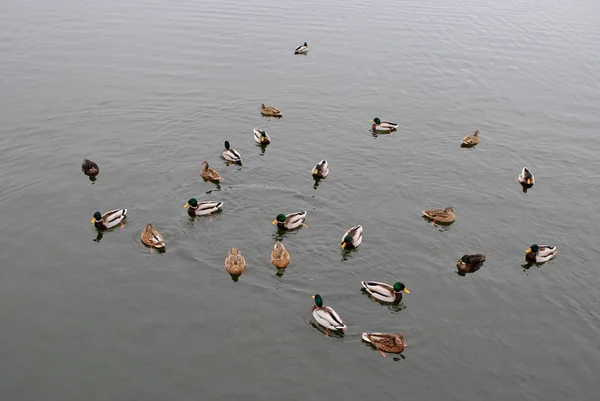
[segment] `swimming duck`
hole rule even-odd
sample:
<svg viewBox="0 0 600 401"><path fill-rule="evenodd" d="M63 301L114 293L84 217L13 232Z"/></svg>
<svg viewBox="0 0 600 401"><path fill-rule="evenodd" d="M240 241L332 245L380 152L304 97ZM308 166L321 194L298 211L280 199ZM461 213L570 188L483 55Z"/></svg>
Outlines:
<svg viewBox="0 0 600 401"><path fill-rule="evenodd" d="M393 286L388 284L379 282L371 281L362 281L361 283L365 290L375 299L382 302L395 304L400 303L403 297L403 292L410 294L410 291L406 288L404 284L400 282L396 282Z"/></svg>
<svg viewBox="0 0 600 401"><path fill-rule="evenodd" d="M123 208L107 211L106 213L102 214L98 211L95 212L91 221L91 224L94 224L96 228L100 230L104 230L112 228L120 224L123 229L124 225L122 220L126 218L127 209Z"/></svg>
<svg viewBox="0 0 600 401"><path fill-rule="evenodd" d="M308 227L304 223L307 213L306 211L299 212L293 213L287 215L283 214L278 214L272 224L276 224L279 229L287 230L291 230L299 227L303 225L303 226Z"/></svg>
<svg viewBox="0 0 600 401"><path fill-rule="evenodd" d="M241 165L242 159L241 155L234 149L231 149L228 141L225 141L224 144L225 150L222 152L221 157L225 160L229 162L236 163L240 163Z"/></svg>
<svg viewBox="0 0 600 401"><path fill-rule="evenodd" d="M439 223L445 224L449 224L455 221L456 217L454 208L450 206L444 209L430 209L422 211L423 215L428 219L433 220L432 224Z"/></svg>
<svg viewBox="0 0 600 401"><path fill-rule="evenodd" d="M390 122L384 121L382 121L377 117L370 121L373 123L372 128L373 132L386 133L390 133L398 128L398 124Z"/></svg>
<svg viewBox="0 0 600 401"><path fill-rule="evenodd" d="M311 297L315 300L315 304L312 308L312 314L316 322L322 326L326 329L326 335L330 336L329 335L329 330L338 330L344 332L346 331L347 327L343 322L339 315L335 311L333 308L327 306L323 306L323 302L322 297L318 294Z"/></svg>
<svg viewBox="0 0 600 401"><path fill-rule="evenodd" d="M254 142L257 144L262 145L266 145L271 143L270 138L266 133L264 130L261 130L257 128L254 128L253 132L254 136Z"/></svg>
<svg viewBox="0 0 600 401"><path fill-rule="evenodd" d="M261 113L263 116L272 117L282 117L281 111L276 108L271 106L265 106L263 103L261 106Z"/></svg>
<svg viewBox="0 0 600 401"><path fill-rule="evenodd" d="M217 171L211 168L209 168L209 165L207 161L203 161L202 165L203 167L200 172L200 174L205 180L210 181L217 182L221 180L222 178L217 172Z"/></svg>
<svg viewBox="0 0 600 401"><path fill-rule="evenodd" d="M530 248L526 250L526 262L531 264L538 263L544 263L551 260L555 258L558 251L555 246L533 244Z"/></svg>
<svg viewBox="0 0 600 401"><path fill-rule="evenodd" d="M358 225L353 227L346 231L341 241L341 247L345 249L350 249L357 248L362 242L363 233L363 229L361 225Z"/></svg>
<svg viewBox="0 0 600 401"><path fill-rule="evenodd" d="M471 273L476 271L480 269L486 259L486 254L474 254L472 255L464 255L458 260L456 265L460 272L465 273Z"/></svg>
<svg viewBox="0 0 600 401"><path fill-rule="evenodd" d="M238 276L242 274L245 270L247 266L246 262L244 258L241 254L236 248L232 248L229 252L224 264L227 271L230 275L234 276Z"/></svg>
<svg viewBox="0 0 600 401"><path fill-rule="evenodd" d="M94 162L88 159L84 159L83 163L82 164L82 170L84 174L90 177L94 177L99 173L99 169L98 165Z"/></svg>
<svg viewBox="0 0 600 401"><path fill-rule="evenodd" d="M304 54L308 53L309 48L308 50L307 42L304 42L304 44L297 47L295 50L294 54Z"/></svg>
<svg viewBox="0 0 600 401"><path fill-rule="evenodd" d="M521 173L518 177L518 181L525 187L530 188L535 184L535 180L534 176L530 171L530 170L525 167L524 166Z"/></svg>
<svg viewBox="0 0 600 401"><path fill-rule="evenodd" d="M313 178L318 179L323 179L327 177L329 173L327 160L321 160L320 162L316 164L312 171Z"/></svg>
<svg viewBox="0 0 600 401"><path fill-rule="evenodd" d="M289 253L281 242L277 241L274 246L271 255L271 262L276 268L280 269L284 268L288 266L291 260Z"/></svg>
<svg viewBox="0 0 600 401"><path fill-rule="evenodd" d="M161 249L165 247L165 244L163 240L163 236L159 232L154 229L151 224L147 224L145 228L141 232L141 241L147 246L151 248Z"/></svg>
<svg viewBox="0 0 600 401"><path fill-rule="evenodd" d="M399 354L403 352L407 345L404 342L404 336L400 333L393 334L383 333L362 333L362 340L372 345L375 349L379 351L383 357L386 357L386 352L391 353L395 353Z"/></svg>
<svg viewBox="0 0 600 401"><path fill-rule="evenodd" d="M183 208L189 208L187 213L191 216L213 215L211 214L218 211L223 207L223 202L213 201L206 201L198 202L196 198L190 198Z"/></svg>
<svg viewBox="0 0 600 401"><path fill-rule="evenodd" d="M478 144L480 140L479 135L479 130L477 130L471 135L467 135L463 138L461 143L461 147L470 147Z"/></svg>

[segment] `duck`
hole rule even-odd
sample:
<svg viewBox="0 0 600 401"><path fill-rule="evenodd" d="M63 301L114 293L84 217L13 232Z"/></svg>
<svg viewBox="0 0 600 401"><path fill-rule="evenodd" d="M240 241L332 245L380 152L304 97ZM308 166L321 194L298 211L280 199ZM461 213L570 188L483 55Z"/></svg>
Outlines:
<svg viewBox="0 0 600 401"><path fill-rule="evenodd" d="M286 268L289 264L291 260L289 253L281 242L277 241L274 246L271 255L271 262L275 267L279 269Z"/></svg>
<svg viewBox="0 0 600 401"><path fill-rule="evenodd" d="M208 181L217 182L221 180L222 178L218 173L217 171L211 168L209 168L209 165L207 161L203 161L202 164L202 169L200 170L200 174L204 179Z"/></svg>
<svg viewBox="0 0 600 401"><path fill-rule="evenodd" d="M471 135L467 135L463 138L461 143L461 147L469 147L474 146L478 144L480 140L479 135L479 130L477 130Z"/></svg>
<svg viewBox="0 0 600 401"><path fill-rule="evenodd" d="M386 357L386 353L394 353L401 354L407 346L404 341L404 336L400 333L393 334L385 333L362 333L362 340L368 343L381 353L382 357Z"/></svg>
<svg viewBox="0 0 600 401"><path fill-rule="evenodd" d="M123 208L115 209L102 214L98 211L95 212L91 221L91 224L94 224L96 228L100 230L104 230L112 228L120 224L122 229L124 226L122 220L126 219L127 209Z"/></svg>
<svg viewBox="0 0 600 401"><path fill-rule="evenodd" d="M204 201L198 202L196 198L190 198L183 208L188 208L188 214L192 216L213 215L211 214L218 211L223 207L223 202L215 201Z"/></svg>
<svg viewBox="0 0 600 401"><path fill-rule="evenodd" d="M264 130L261 130L257 128L254 128L253 132L254 136L254 142L257 144L262 145L266 145L270 144L271 141L269 136L268 136Z"/></svg>
<svg viewBox="0 0 600 401"><path fill-rule="evenodd" d="M465 254L458 260L456 265L460 273L471 273L477 271L482 266L486 259L486 254L477 254L469 255Z"/></svg>
<svg viewBox="0 0 600 401"><path fill-rule="evenodd" d="M362 243L363 233L363 228L360 224L347 230L342 238L341 243L341 247L345 249L353 249L358 247Z"/></svg>
<svg viewBox="0 0 600 401"><path fill-rule="evenodd" d="M271 106L265 106L263 103L261 106L261 113L263 116L272 117L282 117L281 111L276 108Z"/></svg>
<svg viewBox="0 0 600 401"><path fill-rule="evenodd" d="M84 159L83 163L82 164L82 170L84 174L90 177L94 177L99 174L99 169L98 165L94 162L88 159Z"/></svg>
<svg viewBox="0 0 600 401"><path fill-rule="evenodd" d="M226 270L230 275L234 276L238 276L242 274L245 270L247 266L245 259L241 254L239 250L235 248L230 248L232 249L228 252L228 256L226 257L224 265Z"/></svg>
<svg viewBox="0 0 600 401"><path fill-rule="evenodd" d="M141 241L147 246L151 248L161 249L165 247L165 244L162 235L152 227L152 226L149 222L141 232Z"/></svg>
<svg viewBox="0 0 600 401"><path fill-rule="evenodd" d="M399 125L396 123L384 121L382 121L377 117L370 121L373 123L372 128L373 132L386 133L390 133L398 128Z"/></svg>
<svg viewBox="0 0 600 401"><path fill-rule="evenodd" d="M521 172L522 173L518 176L518 180L524 187L531 188L535 183L535 178L534 176L528 168L524 167L523 168Z"/></svg>
<svg viewBox="0 0 600 401"><path fill-rule="evenodd" d="M229 141L225 141L224 144L225 150L222 152L221 157L225 160L232 163L240 163L241 165L242 159L242 158L240 154L235 149L231 149Z"/></svg>
<svg viewBox="0 0 600 401"><path fill-rule="evenodd" d="M330 336L329 335L329 330L345 332L347 327L343 322L339 315L336 313L334 309L328 306L323 306L323 301L322 297L318 294L312 296L316 304L312 308L312 314L315 320L319 325L323 326L326 330L326 335Z"/></svg>
<svg viewBox="0 0 600 401"><path fill-rule="evenodd" d="M308 227L304 223L307 214L306 210L301 212L292 213L287 215L283 214L278 214L272 224L277 224L278 229L286 230L290 230L295 229L301 226Z"/></svg>
<svg viewBox="0 0 600 401"><path fill-rule="evenodd" d="M454 222L456 218L455 211L452 206L450 206L444 209L430 209L422 211L422 213L427 219L433 220L432 224L439 223L445 224L449 224Z"/></svg>
<svg viewBox="0 0 600 401"><path fill-rule="evenodd" d="M295 50L294 54L304 54L308 53L309 49L308 48L307 42L304 42L304 44L297 47Z"/></svg>
<svg viewBox="0 0 600 401"><path fill-rule="evenodd" d="M368 294L372 296L375 299L384 303L396 304L400 303L403 297L403 292L410 295L410 291L406 288L404 284L400 282L396 282L393 286L388 284L379 282L371 281L361 281L362 285Z"/></svg>
<svg viewBox="0 0 600 401"><path fill-rule="evenodd" d="M525 258L528 263L532 264L536 264L545 263L555 258L558 251L555 246L546 245L542 245L532 244L530 248L526 250L526 254Z"/></svg>
<svg viewBox="0 0 600 401"><path fill-rule="evenodd" d="M316 164L312 171L312 174L313 178L318 179L323 179L327 177L329 173L327 160L321 160L320 162Z"/></svg>

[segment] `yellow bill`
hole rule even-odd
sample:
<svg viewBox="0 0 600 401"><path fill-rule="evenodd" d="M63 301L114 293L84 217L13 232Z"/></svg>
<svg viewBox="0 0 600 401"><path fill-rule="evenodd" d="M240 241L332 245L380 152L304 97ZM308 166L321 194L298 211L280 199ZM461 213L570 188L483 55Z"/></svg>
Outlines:
<svg viewBox="0 0 600 401"><path fill-rule="evenodd" d="M94 218L92 219L90 224L93 224L97 221L96 218Z"/></svg>
<svg viewBox="0 0 600 401"><path fill-rule="evenodd" d="M318 174L318 169L315 168L313 171L313 174L316 175Z"/></svg>
<svg viewBox="0 0 600 401"><path fill-rule="evenodd" d="M403 292L408 293L406 294L410 294L410 291L406 288L404 288Z"/></svg>
<svg viewBox="0 0 600 401"><path fill-rule="evenodd" d="M532 249L530 248L526 250L526 254L527 254L532 252Z"/></svg>
<svg viewBox="0 0 600 401"><path fill-rule="evenodd" d="M184 208L188 208L190 206L189 203L186 203L184 206Z"/></svg>
<svg viewBox="0 0 600 401"><path fill-rule="evenodd" d="M370 120L370 122L374 123L375 121L374 120Z"/></svg>
<svg viewBox="0 0 600 401"><path fill-rule="evenodd" d="M527 181L526 181L528 185L531 184L531 179L527 179Z"/></svg>
<svg viewBox="0 0 600 401"><path fill-rule="evenodd" d="M272 223L272 224L276 224L277 223L277 219L275 219Z"/></svg>
<svg viewBox="0 0 600 401"><path fill-rule="evenodd" d="M341 247L345 249L346 245L345 241L344 243L342 243Z"/></svg>
<svg viewBox="0 0 600 401"><path fill-rule="evenodd" d="M316 299L315 298L314 294L313 296L311 296L312 299Z"/></svg>

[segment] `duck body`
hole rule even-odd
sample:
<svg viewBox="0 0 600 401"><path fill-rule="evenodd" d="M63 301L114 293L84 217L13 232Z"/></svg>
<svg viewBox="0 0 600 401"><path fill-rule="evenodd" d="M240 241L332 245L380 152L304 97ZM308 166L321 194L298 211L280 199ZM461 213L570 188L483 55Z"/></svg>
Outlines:
<svg viewBox="0 0 600 401"><path fill-rule="evenodd" d="M328 164L327 160L321 160L320 162L316 164L312 171L312 174L313 178L318 179L323 179L327 177L329 173Z"/></svg>
<svg viewBox="0 0 600 401"><path fill-rule="evenodd" d="M287 230L292 230L298 228L303 225L307 215L306 211L299 212L293 213L287 215L279 214L273 222L272 224L277 224L278 229Z"/></svg>
<svg viewBox="0 0 600 401"><path fill-rule="evenodd" d="M147 224L145 228L141 231L141 241L147 246L153 248L160 249L166 247L164 242L163 237L158 231L153 228L151 224Z"/></svg>
<svg viewBox="0 0 600 401"><path fill-rule="evenodd" d="M209 168L209 165L207 161L202 162L202 168L200 172L200 174L205 180L210 181L217 182L221 180L222 178L217 172L217 171L211 168Z"/></svg>
<svg viewBox="0 0 600 401"><path fill-rule="evenodd" d="M274 107L270 106L265 106L263 103L261 106L261 113L263 116L272 117L282 117L281 111Z"/></svg>
<svg viewBox="0 0 600 401"><path fill-rule="evenodd" d="M223 206L223 202L215 201L204 201L198 202L195 198L191 198L184 206L184 208L188 208L188 215L193 217L198 216L209 215L220 210Z"/></svg>
<svg viewBox="0 0 600 401"><path fill-rule="evenodd" d="M236 150L231 148L229 142L225 140L224 144L225 150L222 152L221 157L225 160L229 162L236 163L240 163L241 165L242 159L242 158L240 154Z"/></svg>
<svg viewBox="0 0 600 401"><path fill-rule="evenodd" d="M535 264L544 263L551 260L555 258L558 250L555 246L544 245L540 245L534 244L526 252L526 262L531 264Z"/></svg>
<svg viewBox="0 0 600 401"><path fill-rule="evenodd" d="M397 129L399 125L396 123L386 121L382 121L378 118L377 117L370 121L373 123L372 128L373 132L380 133L390 133L393 131L397 130Z"/></svg>
<svg viewBox="0 0 600 401"><path fill-rule="evenodd" d="M486 259L486 254L474 254L472 255L464 255L458 260L456 265L460 272L465 273L471 273L477 271L482 266Z"/></svg>
<svg viewBox="0 0 600 401"><path fill-rule="evenodd" d="M307 43L308 42L304 42L304 44L299 46L295 49L294 54L307 54L309 50Z"/></svg>
<svg viewBox="0 0 600 401"><path fill-rule="evenodd" d="M478 144L480 140L479 135L479 130L477 130L471 135L467 135L462 139L461 143L461 147L469 147L474 146Z"/></svg>
<svg viewBox="0 0 600 401"><path fill-rule="evenodd" d="M107 211L106 213L102 214L101 215L99 211L95 212L94 217L91 222L99 230L104 230L112 228L120 224L122 225L122 221L126 218L127 209L123 208Z"/></svg>
<svg viewBox="0 0 600 401"><path fill-rule="evenodd" d="M321 296L317 294L312 298L315 299L315 304L312 308L312 314L314 319L318 324L322 326L327 330L346 331L347 327L339 316L334 309L328 306L323 306L323 302Z"/></svg>
<svg viewBox="0 0 600 401"><path fill-rule="evenodd" d="M520 175L518 176L518 180L521 184L523 186L527 188L531 188L535 183L535 178L531 171L525 167L523 167L523 168Z"/></svg>
<svg viewBox="0 0 600 401"><path fill-rule="evenodd" d="M423 215L427 218L431 220L435 223L449 224L454 222L456 218L455 211L451 206L444 209L430 209L422 211Z"/></svg>
<svg viewBox="0 0 600 401"><path fill-rule="evenodd" d="M99 173L99 169L98 165L94 162L88 159L84 159L83 163L82 164L82 170L84 174L90 177L94 177Z"/></svg>
<svg viewBox="0 0 600 401"><path fill-rule="evenodd" d="M264 130L261 130L257 128L254 128L253 132L254 142L259 145L266 145L270 144L271 141L269 136L268 136Z"/></svg>
<svg viewBox="0 0 600 401"><path fill-rule="evenodd" d="M368 343L372 346L377 350L381 352L384 357L386 352L399 354L403 352L406 346L403 335L400 333L393 334L385 333L362 333L362 340Z"/></svg>
<svg viewBox="0 0 600 401"><path fill-rule="evenodd" d="M358 247L362 243L363 233L363 228L360 224L347 230L342 238L341 243L341 247L345 249L354 249Z"/></svg>
<svg viewBox="0 0 600 401"><path fill-rule="evenodd" d="M230 275L234 276L238 276L242 274L245 270L247 266L245 259L241 254L236 248L232 248L229 252L227 257L226 257L224 265L226 270Z"/></svg>
<svg viewBox="0 0 600 401"><path fill-rule="evenodd" d="M289 253L281 242L277 241L274 246L273 250L271 254L271 262L275 267L279 269L286 268L289 264L291 260Z"/></svg>
<svg viewBox="0 0 600 401"><path fill-rule="evenodd" d="M372 281L362 281L361 283L364 288L368 294L375 299L381 302L386 303L397 304L401 302L403 297L403 292L409 294L410 292L402 283L398 282L393 285L393 286L385 283Z"/></svg>

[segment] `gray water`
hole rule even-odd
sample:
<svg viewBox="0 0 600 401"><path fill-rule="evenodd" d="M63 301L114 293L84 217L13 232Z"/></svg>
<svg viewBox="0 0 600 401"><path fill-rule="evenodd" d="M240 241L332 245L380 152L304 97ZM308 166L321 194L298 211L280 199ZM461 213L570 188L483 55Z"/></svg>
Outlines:
<svg viewBox="0 0 600 401"><path fill-rule="evenodd" d="M4 400L273 400L382 399L419 400L596 400L600 365L597 258L599 198L600 4L597 0L514 0L346 1L86 0L6 0L0 3L0 217L2 262L0 266L0 398ZM282 237L293 261L281 277L268 261L277 233L271 222L276 214L308 210L307 227ZM350 327L344 338L326 337L311 325L311 295L319 292ZM403 281L411 291L399 309L372 303L359 289L361 280ZM408 346L401 359L383 358L359 340L362 331L403 332ZM95 210L130 209L125 229L106 232L100 239L90 221ZM534 243L557 245L560 255L544 267L523 268L525 249ZM182 206L192 197L225 202L221 214L191 220ZM449 227L432 226L421 217L421 209L454 205L458 220ZM139 232L148 221L165 236L167 252L153 255L140 243ZM489 256L481 271L460 278L454 266L461 254L483 252ZM358 250L344 256L338 244L344 231L357 223L364 226L364 242ZM222 266L231 247L240 249L249 266L236 284ZM218 158L226 139L244 156L243 167L227 166ZM369 121L375 117L399 122L397 133L373 137ZM204 159L224 177L221 188L202 181L198 173ZM325 157L332 173L315 188L309 170ZM525 194L515 179L524 165L535 173L536 186ZM94 184L79 169L84 156L98 162L101 172ZM264 128L273 140L263 153L252 142L252 128ZM482 142L474 149L460 149L460 138L479 128ZM259 116L261 102L281 108L284 118L275 121ZM307 56L293 56L293 49L306 40L311 50Z"/></svg>

